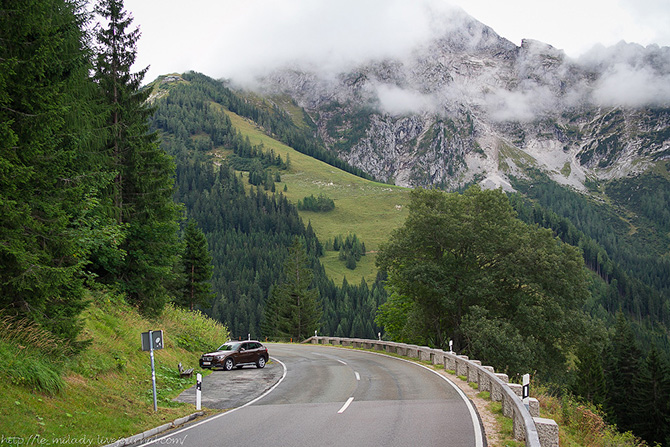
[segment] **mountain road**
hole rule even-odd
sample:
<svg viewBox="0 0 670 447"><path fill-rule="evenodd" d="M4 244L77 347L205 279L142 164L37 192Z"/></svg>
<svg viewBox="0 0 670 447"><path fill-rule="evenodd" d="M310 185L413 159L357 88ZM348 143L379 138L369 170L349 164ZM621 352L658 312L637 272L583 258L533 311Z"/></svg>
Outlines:
<svg viewBox="0 0 670 447"><path fill-rule="evenodd" d="M387 446L446 445L454 447L484 447L483 432L473 406L458 388L441 375L419 364L388 356L362 351L313 345L268 344L272 361L265 369L245 368L228 372L217 371L206 377L202 387L203 405L214 408L231 408L231 410L174 430L143 445L225 446L242 445L287 446ZM185 392L180 398L193 402L194 397Z"/></svg>

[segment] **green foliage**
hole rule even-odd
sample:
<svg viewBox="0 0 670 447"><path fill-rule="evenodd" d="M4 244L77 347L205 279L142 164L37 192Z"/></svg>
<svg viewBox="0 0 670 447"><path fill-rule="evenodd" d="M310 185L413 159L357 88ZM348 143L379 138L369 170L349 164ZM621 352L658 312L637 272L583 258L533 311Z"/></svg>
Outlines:
<svg viewBox="0 0 670 447"><path fill-rule="evenodd" d="M154 111L145 104L150 91L140 89L146 69L132 74L130 70L136 58L136 44L140 35L138 29L130 29L133 19L124 9L123 0L98 0L95 10L106 23L95 30L98 46L94 77L100 87L107 113L107 141L103 151L110 170L116 170L113 186L107 191L108 212L123 228L124 236L121 247L126 256L116 265L97 264L97 272L105 281L116 282L125 292L129 300L136 304L148 315L159 315L172 293L171 286L174 282L173 270L179 252L178 225L181 209L173 200L175 164L159 146L157 134L149 131L148 119Z"/></svg>
<svg viewBox="0 0 670 447"><path fill-rule="evenodd" d="M328 197L324 194L320 194L318 197L314 197L314 194L304 198L303 200L299 200L297 205L299 210L304 210L318 212L327 212L332 210L335 208L335 204L333 200Z"/></svg>
<svg viewBox="0 0 670 447"><path fill-rule="evenodd" d="M83 299L86 265L91 251L98 244L112 246L105 222L100 220L101 212L97 194L111 179L95 152L100 144L97 134L101 124L96 87L89 77L90 64L85 27L88 17L82 2L57 0L29 1L4 1L0 18L0 159L0 246L0 307L13 314L25 316L64 338L74 341L81 329L79 314L86 305Z"/></svg>
<svg viewBox="0 0 670 447"><path fill-rule="evenodd" d="M196 305L203 307L208 306L213 296L211 284L212 272L212 257L208 249L206 237L193 220L189 220L184 231L184 252L182 253L181 260L183 270L182 291L180 304L193 310Z"/></svg>
<svg viewBox="0 0 670 447"><path fill-rule="evenodd" d="M167 305L161 317L179 327L179 331L172 336L178 346L191 352L209 352L224 342L230 339L230 334L227 328L199 311L194 311L170 305Z"/></svg>
<svg viewBox="0 0 670 447"><path fill-rule="evenodd" d="M14 317L6 316L1 319L3 330L0 334L0 376L6 377L14 384L50 394L56 394L64 389L64 382L61 376L64 360L69 353L68 346L49 332L40 327L35 323L24 319L20 320Z"/></svg>
<svg viewBox="0 0 670 447"><path fill-rule="evenodd" d="M307 265L308 258L303 246L299 239L295 238L284 266L282 281L274 288L263 314L264 322L263 326L264 336L273 337L290 337L296 340L303 340L312 335L319 327L322 312L317 289L311 288L313 274Z"/></svg>
<svg viewBox="0 0 670 447"><path fill-rule="evenodd" d="M393 233L389 243L383 246L377 259L379 267L388 272L390 284L397 295L411 300L411 307L405 319L407 327L423 320L421 328L422 337L434 346L443 347L453 338L456 351L464 350L474 357L491 363L498 369L517 375L531 368L546 376L563 369L566 358L581 335L589 332L588 323L581 309L588 296L585 270L578 250L556 240L550 231L527 225L516 219L507 197L500 191L483 191L471 187L463 195L421 190L413 190L409 216L404 226ZM383 313L377 321L385 324ZM387 309L387 315L400 315ZM503 335L511 338L505 344Z"/></svg>
<svg viewBox="0 0 670 447"><path fill-rule="evenodd" d="M196 84L198 90L204 93L214 102L241 116L251 119L265 130L265 132L298 151L360 177L370 179L371 177L358 168L353 167L341 160L326 149L321 141L314 137L312 128L296 125L290 115L277 106L264 103L262 107L256 106L253 101L236 94L222 83L199 73L189 72L183 75L184 79L192 84ZM290 163L287 157L285 164L289 167Z"/></svg>
<svg viewBox="0 0 670 447"><path fill-rule="evenodd" d="M338 259L344 263L348 269L353 270L356 268L357 264L366 253L365 244L354 234L350 234L345 237L342 235L338 235L332 240L328 240L326 243L326 249L339 252Z"/></svg>
<svg viewBox="0 0 670 447"><path fill-rule="evenodd" d="M37 433L45 439L78 439L86 437L96 443L105 444L154 428L164 420L171 420L194 413L194 405L172 402L175 397L194 383L194 378L183 379L178 376L177 363L182 362L185 367L193 367L204 376L210 372L198 369L198 360L203 351L198 346L192 351L178 346L176 339L190 333L198 337L199 345L210 347L226 339L228 335L226 328L201 314L168 305L160 317L148 321L116 294L97 293L86 297L92 302L82 314L84 336L90 339L90 347L75 354L52 349L63 345L49 342L54 336L41 330L4 331L0 336L0 355L10 343L13 350L22 350L15 362L23 361L21 355L25 356L26 368L45 366L53 374L57 374L61 388L47 384L43 371L26 371L34 376L39 374L41 386L25 383L17 387L0 365L0 424L3 428L5 437L18 436L27 439ZM153 412L149 353L141 351L139 334L149 329L164 329L166 348L155 352L159 412ZM45 360L38 366L32 356L33 349L41 353ZM6 336L10 332L18 335L8 340ZM8 322L2 319L3 329Z"/></svg>
<svg viewBox="0 0 670 447"><path fill-rule="evenodd" d="M522 220L550 228L565 242L581 247L586 265L611 286L595 298L595 306L588 310L595 314L601 309L610 314L610 321L614 320L613 315L620 309L639 322L650 325L659 322L664 325L666 334L660 338L641 326L638 335L650 338L664 350L670 352L667 329L670 324L670 307L667 303L670 296L670 262L666 254L670 238L666 221L670 183L662 177L649 174L633 179L625 179L609 182L605 189L609 198L630 220L623 220L609 207L550 181L544 174L534 171L530 181L514 180L513 186L528 197L532 202L513 197L514 206Z"/></svg>

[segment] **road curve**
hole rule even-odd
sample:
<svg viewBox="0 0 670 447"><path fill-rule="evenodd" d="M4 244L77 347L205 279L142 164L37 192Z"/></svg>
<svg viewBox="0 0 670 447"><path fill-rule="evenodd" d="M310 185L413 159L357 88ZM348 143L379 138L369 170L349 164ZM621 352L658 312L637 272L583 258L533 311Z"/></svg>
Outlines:
<svg viewBox="0 0 670 447"><path fill-rule="evenodd" d="M285 367L285 374L270 392L248 405L188 426L153 440L153 445L215 446L252 445L275 446L420 446L483 447L483 435L474 408L460 390L441 375L418 364L387 356L361 351L314 345L269 344L270 356ZM240 371L231 371L214 374L235 374Z"/></svg>

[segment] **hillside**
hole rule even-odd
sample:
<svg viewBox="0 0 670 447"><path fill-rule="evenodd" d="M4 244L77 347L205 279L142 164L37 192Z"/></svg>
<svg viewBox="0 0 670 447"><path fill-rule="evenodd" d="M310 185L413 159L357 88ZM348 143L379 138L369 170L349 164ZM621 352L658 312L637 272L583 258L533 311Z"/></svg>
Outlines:
<svg viewBox="0 0 670 447"><path fill-rule="evenodd" d="M160 79L152 85L156 109L153 125L161 134L163 148L175 157L177 163L175 200L184 204L189 218L194 220L206 235L213 258L213 301L205 310L210 316L226 323L234 336L262 336L265 304L273 288L281 278L283 265L290 245L296 237L303 241L314 275L313 286L319 290L323 312L320 332L345 336L375 337L380 329L373 322L377 307L386 300L386 293L374 267L374 252L384 234L402 221L407 190L366 180L353 174L357 171L340 161L330 159L317 141L290 117L267 102L257 105L254 101L236 94L220 82L193 72ZM370 253L362 256L358 252L353 271L339 257L345 253L330 251L329 237L346 237L355 231ZM335 209L326 213L299 211L297 205L306 196L317 196L324 193L335 203Z"/></svg>
<svg viewBox="0 0 670 447"><path fill-rule="evenodd" d="M299 210L300 216L306 223L310 223L319 240L323 243L340 235L356 234L366 245L369 256L364 257L353 270L345 268L343 263L337 259L337 252L327 251L321 260L329 276L339 285L345 277L349 282L358 284L362 279L372 283L376 275L374 264L375 252L393 228L398 227L406 217L407 189L366 179L307 154L298 151L270 135L269 131L251 119L237 114L224 105L221 99L210 98L212 108L209 113L225 115L233 129L252 146L260 146L265 153L272 152L291 162L289 168L281 173L281 180L274 187L294 204L308 196L324 194L335 202L334 210L327 212L315 212L307 210ZM269 101L254 95L240 97L258 108L276 114L276 106L286 110L289 121L302 131L311 131L310 127L303 120L303 111L292 102L274 98ZM188 90L190 83L176 73L158 79L153 85L152 100L160 104L168 98L171 88L178 85ZM206 130L192 137L194 141L207 141L208 152L216 160L227 160L235 165L233 158L237 159L229 143L213 142ZM248 173L248 167L240 170ZM170 127L162 129L171 132Z"/></svg>
<svg viewBox="0 0 670 447"><path fill-rule="evenodd" d="M43 440L48 445L83 439L89 444L100 445L139 433L195 412L195 405L172 402L179 392L194 385L194 379L181 379L176 366L179 362L204 374L197 366L200 355L228 339L228 329L200 314L168 306L157 320L148 320L117 296L93 291L90 306L81 314L84 326L80 339L90 344L83 352L74 355L62 346L50 341L54 338L36 326L6 318L3 322L4 330L0 336L1 392L4 398L0 400L0 424L3 428L3 439L17 437L25 442ZM141 351L140 334L150 330L164 330L164 349L155 351L155 362L158 396L158 413L153 412L153 403L149 352Z"/></svg>
<svg viewBox="0 0 670 447"><path fill-rule="evenodd" d="M261 144L268 150L272 150L283 157L289 157L291 162L289 170L283 173L277 187L290 201L296 204L306 196L324 194L335 201L335 209L327 212L317 212L304 210L298 212L305 222L310 222L318 238L323 242L341 235L354 233L365 243L369 253L354 270L344 269L335 252L327 251L321 260L329 276L339 285L345 276L351 283L358 283L363 278L369 282L373 282L377 272L374 266L375 252L391 231L401 225L407 215L404 207L407 202L407 189L364 179L303 154L268 136L254 123L229 111L225 111L235 128L244 138L248 137L252 145ZM218 157L225 159L227 151L218 148L214 150Z"/></svg>

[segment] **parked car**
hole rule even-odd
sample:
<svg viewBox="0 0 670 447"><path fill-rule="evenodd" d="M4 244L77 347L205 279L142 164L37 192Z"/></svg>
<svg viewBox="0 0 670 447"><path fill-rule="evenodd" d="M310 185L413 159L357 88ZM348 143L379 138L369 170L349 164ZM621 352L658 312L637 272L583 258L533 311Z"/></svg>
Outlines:
<svg viewBox="0 0 670 447"><path fill-rule="evenodd" d="M240 368L246 365L254 365L258 368L264 368L269 358L268 350L261 342L248 340L240 342L232 341L227 342L220 346L216 351L203 354L200 359L200 368L222 368L228 372L234 367Z"/></svg>

